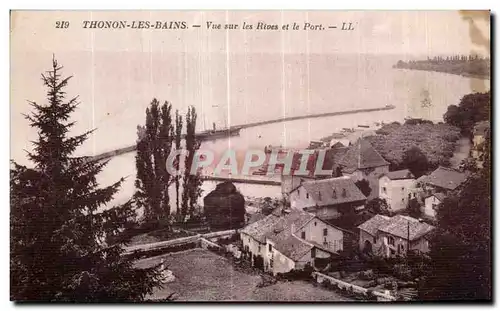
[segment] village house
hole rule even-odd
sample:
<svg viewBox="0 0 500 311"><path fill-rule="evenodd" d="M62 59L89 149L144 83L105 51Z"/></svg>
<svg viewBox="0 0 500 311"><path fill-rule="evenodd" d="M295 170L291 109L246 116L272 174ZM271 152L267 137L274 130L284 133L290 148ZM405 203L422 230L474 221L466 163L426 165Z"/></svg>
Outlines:
<svg viewBox="0 0 500 311"><path fill-rule="evenodd" d="M354 144L347 148L346 152L343 155L338 164L343 176L349 176L356 182L365 179L369 182L371 190L368 199L379 197L379 188L378 184L380 176L389 172L389 164L373 147L370 142L363 138L359 138Z"/></svg>
<svg viewBox="0 0 500 311"><path fill-rule="evenodd" d="M328 258L343 250L344 232L339 228L325 222L314 215L303 211L289 210L278 210L262 219L240 230L240 237L242 241L243 251L248 254L253 266L256 266L274 274L288 272L293 269L303 269L307 264L314 266L315 258Z"/></svg>
<svg viewBox="0 0 500 311"><path fill-rule="evenodd" d="M444 193L437 192L425 198L424 203L423 209L422 211L425 216L434 220L436 216L437 206L444 201L445 197L446 197Z"/></svg>
<svg viewBox="0 0 500 311"><path fill-rule="evenodd" d="M416 181L412 173L408 169L402 170L394 171L383 174L379 179L379 198L386 200L391 211L396 212L406 208L408 205L409 200L415 197L415 187Z"/></svg>
<svg viewBox="0 0 500 311"><path fill-rule="evenodd" d="M483 159L482 158L484 154L484 144L487 136L490 129L490 125L489 121L482 121L475 124L473 131L473 136L472 141L473 145L471 149L471 155L476 161L478 168L482 168Z"/></svg>
<svg viewBox="0 0 500 311"><path fill-rule="evenodd" d="M359 211L364 209L366 198L355 184L352 179L346 176L315 180L303 182L290 192L289 196L291 208L297 210L305 210L314 214L320 218L326 220L339 218L344 211Z"/></svg>
<svg viewBox="0 0 500 311"><path fill-rule="evenodd" d="M434 227L417 219L408 216L398 215L391 217L380 215L376 215L359 226L359 246L360 250L366 253L371 253L382 257L386 257L406 256L408 249L422 253L429 252L428 234L434 230Z"/></svg>
<svg viewBox="0 0 500 311"><path fill-rule="evenodd" d="M421 196L420 199L422 201L427 197L435 193L440 192L446 194L458 188L461 184L465 182L467 176L465 173L459 172L453 169L440 166L429 175L424 175L417 179L416 187Z"/></svg>

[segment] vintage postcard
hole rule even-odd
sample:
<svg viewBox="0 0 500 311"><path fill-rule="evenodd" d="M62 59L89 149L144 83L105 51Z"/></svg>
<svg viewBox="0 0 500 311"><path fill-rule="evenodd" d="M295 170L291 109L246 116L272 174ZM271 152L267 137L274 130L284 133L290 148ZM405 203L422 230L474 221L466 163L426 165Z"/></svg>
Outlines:
<svg viewBox="0 0 500 311"><path fill-rule="evenodd" d="M21 11L10 13L10 159L10 300L18 302L63 302L304 301L308 302L492 301L490 83L490 11Z"/></svg>

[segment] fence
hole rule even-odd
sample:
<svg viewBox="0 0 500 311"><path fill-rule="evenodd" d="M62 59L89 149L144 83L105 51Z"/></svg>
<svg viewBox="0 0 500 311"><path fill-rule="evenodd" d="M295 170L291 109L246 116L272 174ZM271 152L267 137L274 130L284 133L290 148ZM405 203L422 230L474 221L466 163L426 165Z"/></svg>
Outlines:
<svg viewBox="0 0 500 311"><path fill-rule="evenodd" d="M351 284L324 274L317 272L313 272L312 275L315 281L320 285L326 278L330 283L335 284L340 288L345 289L351 289L355 293L366 295L368 295L368 289L355 285ZM378 301L394 301L397 299L394 296L376 291L372 291L372 294L376 296Z"/></svg>
<svg viewBox="0 0 500 311"><path fill-rule="evenodd" d="M225 231L221 231L204 234L198 234L193 236L185 237L164 241L152 243L129 246L124 247L125 249L125 255L131 254L137 251L142 252L147 252L156 250L160 250L164 248L171 248L169 247L185 244L195 243L199 243L202 238L206 241L209 239L225 237L229 237L237 233L237 230L227 230Z"/></svg>

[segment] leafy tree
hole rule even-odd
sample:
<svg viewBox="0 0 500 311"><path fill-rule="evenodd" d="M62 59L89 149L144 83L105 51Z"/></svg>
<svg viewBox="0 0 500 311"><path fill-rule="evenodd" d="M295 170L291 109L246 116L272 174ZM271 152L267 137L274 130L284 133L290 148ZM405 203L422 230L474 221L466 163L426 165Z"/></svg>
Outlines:
<svg viewBox="0 0 500 311"><path fill-rule="evenodd" d="M379 198L375 198L367 202L366 207L367 210L375 214L389 215L391 214L390 209L386 200L384 199Z"/></svg>
<svg viewBox="0 0 500 311"><path fill-rule="evenodd" d="M365 196L368 197L370 194L372 190L370 186L369 180L363 179L356 182L355 183L356 185Z"/></svg>
<svg viewBox="0 0 500 311"><path fill-rule="evenodd" d="M147 223L158 222L167 218L170 214L170 201L168 189L171 182L171 177L166 167L166 161L172 149L173 135L173 127L171 115L171 106L167 101L160 107L159 102L154 98L150 106L146 111L146 131L143 139L138 140L136 160L137 176L135 184L137 190L134 196L139 206L144 207L144 217Z"/></svg>
<svg viewBox="0 0 500 311"><path fill-rule="evenodd" d="M418 178L426 173L429 169L429 164L427 158L423 152L417 147L413 146L407 150L403 153L402 162L403 167L407 167L412 173L416 178Z"/></svg>
<svg viewBox="0 0 500 311"><path fill-rule="evenodd" d="M461 100L458 106L454 105L450 105L443 117L446 123L459 127L461 129L462 133L467 135L471 134L474 124L480 121L485 121L490 119L491 109L491 95L489 91L485 93L474 93L465 95Z"/></svg>
<svg viewBox="0 0 500 311"><path fill-rule="evenodd" d="M413 217L414 218L420 218L422 214L420 207L420 203L419 205L417 198L413 198L409 200L408 205L408 210L409 216Z"/></svg>
<svg viewBox="0 0 500 311"><path fill-rule="evenodd" d="M13 162L10 170L11 210L10 218L11 236L11 255L10 259L11 277L11 299L18 301L58 301L83 302L141 301L161 283L161 277L157 267L141 270L133 268L133 262L123 255L122 244L118 242L120 234L127 225L134 222L136 215L130 203L102 210L118 190L123 179L108 187L100 188L95 178L107 163L72 155L76 148L84 143L90 132L68 138L68 132L75 123L69 121L70 115L78 107L77 97L67 100L64 89L71 77L61 78L60 72L61 68L53 58L52 69L41 77L47 90L48 106L32 102L33 113L26 117L38 132L38 138L34 143L34 151L28 153L28 157L34 164L33 169Z"/></svg>
<svg viewBox="0 0 500 311"><path fill-rule="evenodd" d="M438 226L437 234L431 241L431 247L430 256L432 260L419 292L420 298L427 300L447 299L490 300L491 296L491 204L490 163L488 150L485 165L481 171L470 176L463 185L440 204L437 214ZM486 146L490 146L490 139L488 135Z"/></svg>

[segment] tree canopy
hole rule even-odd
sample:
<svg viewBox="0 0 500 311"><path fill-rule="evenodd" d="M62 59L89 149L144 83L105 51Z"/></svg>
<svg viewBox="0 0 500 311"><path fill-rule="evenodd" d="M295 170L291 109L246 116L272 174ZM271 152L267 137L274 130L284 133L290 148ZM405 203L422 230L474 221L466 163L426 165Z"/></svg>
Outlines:
<svg viewBox="0 0 500 311"><path fill-rule="evenodd" d="M486 142L487 150L485 164L479 172L472 174L460 188L449 195L438 207L437 211L438 229L435 235L431 240L431 247L430 256L432 260L419 290L420 298L426 300L451 299L455 300L472 299L491 300L491 257L491 176L489 154L490 138L487 137Z"/></svg>

